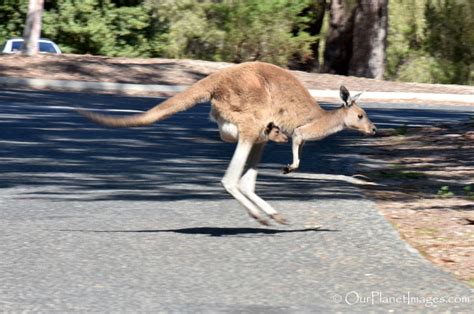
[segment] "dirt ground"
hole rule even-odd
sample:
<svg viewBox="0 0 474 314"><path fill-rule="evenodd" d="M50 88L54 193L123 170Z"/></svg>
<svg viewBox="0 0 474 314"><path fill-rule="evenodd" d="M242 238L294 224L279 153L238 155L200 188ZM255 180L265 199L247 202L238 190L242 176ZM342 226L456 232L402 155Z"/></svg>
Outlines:
<svg viewBox="0 0 474 314"><path fill-rule="evenodd" d="M190 84L218 70L233 65L229 63L188 60L160 59L117 58L83 55L64 54L60 55L42 55L32 58L16 55L0 54L0 76L91 81L148 84L174 84L185 85ZM441 93L464 94L474 94L474 87L470 86L430 84L424 84L393 82L336 75L308 73L299 71L292 71L304 84L308 89L337 90L341 84L346 85L350 90L371 91Z"/></svg>
<svg viewBox="0 0 474 314"><path fill-rule="evenodd" d="M363 172L364 176L377 184L364 187L365 193L377 202L379 209L398 230L403 238L431 261L451 272L460 279L474 286L474 119L468 122L446 125L435 125L421 129L401 128L397 130L381 130L382 136L366 141L365 154L382 165L375 170L368 167ZM191 84L207 75L232 64L191 60L113 58L82 55L62 55L58 56L44 55L34 58L17 55L0 55L0 76L111 82L149 84ZM317 74L293 71L307 88L336 90L342 83L352 90L468 94L474 94L474 87L468 86L402 83L324 74Z"/></svg>
<svg viewBox="0 0 474 314"><path fill-rule="evenodd" d="M456 277L474 286L474 118L468 122L448 124L422 128L402 128L395 130L383 130L383 136L367 141L364 150L370 159L381 166L374 169L367 164L363 173L369 180L378 184L364 186L365 193L376 202L383 215L396 227L404 239L414 247L429 260L453 273Z"/></svg>

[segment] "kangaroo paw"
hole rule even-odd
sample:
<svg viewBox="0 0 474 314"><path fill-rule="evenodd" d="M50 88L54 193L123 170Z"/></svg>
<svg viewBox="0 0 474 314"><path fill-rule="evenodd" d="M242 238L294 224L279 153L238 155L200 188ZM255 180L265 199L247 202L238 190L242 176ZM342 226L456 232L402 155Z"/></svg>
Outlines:
<svg viewBox="0 0 474 314"><path fill-rule="evenodd" d="M289 225L289 223L280 213L276 213L272 215L271 214L271 218L277 222L278 223L284 225Z"/></svg>
<svg viewBox="0 0 474 314"><path fill-rule="evenodd" d="M259 216L255 215L251 214L253 213L248 214L254 219L260 223L261 224L265 226L269 226L271 225L269 221L266 219L258 215Z"/></svg>
<svg viewBox="0 0 474 314"><path fill-rule="evenodd" d="M256 218L256 219L260 224L265 226L269 226L271 225L269 221L263 218Z"/></svg>
<svg viewBox="0 0 474 314"><path fill-rule="evenodd" d="M292 172L296 170L297 169L293 168L289 165L287 166L282 169L282 173L285 174L291 173Z"/></svg>

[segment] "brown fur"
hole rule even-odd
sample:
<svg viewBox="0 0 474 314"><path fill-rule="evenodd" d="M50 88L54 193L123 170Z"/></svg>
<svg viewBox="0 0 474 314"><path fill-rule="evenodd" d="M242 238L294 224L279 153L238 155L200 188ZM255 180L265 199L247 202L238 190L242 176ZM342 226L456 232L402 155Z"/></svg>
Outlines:
<svg viewBox="0 0 474 314"><path fill-rule="evenodd" d="M79 110L82 115L95 122L110 127L134 127L148 125L168 117L178 112L188 109L197 103L203 101L211 101L213 110L219 117L236 125L239 131L239 136L252 141L258 139L261 133L270 122L274 122L284 132L290 135L296 127L305 124L320 113L321 109L314 102L308 92L295 77L285 70L273 65L259 62L245 63L224 69L208 76L195 84L190 88L141 114L122 117L115 117Z"/></svg>

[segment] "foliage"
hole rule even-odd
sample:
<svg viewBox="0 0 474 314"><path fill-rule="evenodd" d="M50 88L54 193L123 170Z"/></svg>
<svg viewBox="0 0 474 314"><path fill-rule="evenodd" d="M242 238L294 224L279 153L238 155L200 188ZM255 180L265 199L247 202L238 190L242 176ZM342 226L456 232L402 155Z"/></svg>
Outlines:
<svg viewBox="0 0 474 314"><path fill-rule="evenodd" d="M420 172L410 171L399 171L393 170L391 171L379 171L377 174L378 176L386 178L403 180L408 179L420 179L426 177L426 175Z"/></svg>
<svg viewBox="0 0 474 314"><path fill-rule="evenodd" d="M210 60L240 62L251 60L262 60L285 66L290 58L308 59L312 57L311 45L317 39L306 32L310 18L301 13L311 4L310 0L297 1L287 0L200 1L194 0L124 0L120 1L106 0L51 0L45 2L45 10L43 20L42 36L50 38L57 42L64 52L83 53L112 56L145 57L155 56L175 58L194 58ZM28 0L14 1L7 1L0 8L0 17L7 17L0 24L0 39L21 35Z"/></svg>
<svg viewBox="0 0 474 314"><path fill-rule="evenodd" d="M201 2L190 0L181 0L177 1L146 1L145 5L153 17L153 25L154 29L153 33L158 34L153 40L153 48L156 53L161 56L173 58L192 58L214 60L219 60L217 55L222 43L224 36L224 32L218 29L210 16L214 5L209 2Z"/></svg>
<svg viewBox="0 0 474 314"><path fill-rule="evenodd" d="M176 58L197 58L213 60L224 60L234 62L240 62L252 60L262 60L282 65L286 65L290 56L297 55L304 59L310 53L310 45L317 39L304 31L308 17L298 16L311 1L273 0L269 1L249 0L241 1L201 2L190 0L178 1L149 1L145 3L159 18L158 23L167 30L166 35L160 38L163 42L160 50L164 56Z"/></svg>
<svg viewBox="0 0 474 314"><path fill-rule="evenodd" d="M443 198L449 198L454 196L454 193L450 191L449 186L443 186L438 190L437 195Z"/></svg>
<svg viewBox="0 0 474 314"><path fill-rule="evenodd" d="M242 62L252 60L262 60L284 66L293 65L313 59L317 55L310 49L320 39L320 51L324 50L324 37L328 22L327 15L320 35L309 36L309 31L318 9L314 10L314 0L239 0L49 0L45 0L42 35L56 41L64 52L97 54L110 56L192 58L220 61ZM395 80L434 83L474 84L474 31L474 0L389 0L389 13L388 47L386 53L386 78ZM22 36L26 15L28 0L2 0L0 4L0 43L9 38ZM346 0L352 5L356 0Z"/></svg>
<svg viewBox="0 0 474 314"><path fill-rule="evenodd" d="M474 2L467 0L391 0L389 10L389 30L387 56L386 77L390 79L398 79L404 81L430 83L473 84L474 34Z"/></svg>
<svg viewBox="0 0 474 314"><path fill-rule="evenodd" d="M464 192L464 195L469 199L474 200L474 192L472 186L474 185L467 185L463 188Z"/></svg>
<svg viewBox="0 0 474 314"><path fill-rule="evenodd" d="M57 41L65 52L85 53L114 56L147 56L149 48L146 36L146 29L149 24L149 18L144 8L140 6L136 7L117 7L109 0L98 1L94 0L75 1L71 0L58 0L56 7L44 13L43 22L43 34Z"/></svg>
<svg viewBox="0 0 474 314"><path fill-rule="evenodd" d="M400 136L406 135L408 132L408 128L407 124L402 124L401 126L396 129L395 130L396 134Z"/></svg>
<svg viewBox="0 0 474 314"><path fill-rule="evenodd" d="M13 37L22 37L24 22L25 24L28 0L3 0L0 5L0 43L6 42L4 41Z"/></svg>
<svg viewBox="0 0 474 314"><path fill-rule="evenodd" d="M222 59L240 62L251 60L262 60L282 65L286 65L290 57L297 54L304 60L311 51L310 46L316 39L303 30L307 22L306 18L298 15L309 5L309 1L299 1L277 0L270 1L248 0L246 1L227 1L220 4L217 8L219 28L223 29L226 35L221 52Z"/></svg>
<svg viewBox="0 0 474 314"><path fill-rule="evenodd" d="M398 70L398 77L401 81L412 82L414 81L422 83L445 83L447 84L456 82L456 70L453 64L447 60L436 58L422 51L413 51L408 54L404 60L404 62Z"/></svg>
<svg viewBox="0 0 474 314"><path fill-rule="evenodd" d="M392 79L397 78L399 68L403 66L409 57L411 52L420 49L424 37L423 29L425 28L424 9L426 0L393 0L389 2L389 18L388 37L387 60L385 72L386 77Z"/></svg>
<svg viewBox="0 0 474 314"><path fill-rule="evenodd" d="M430 55L439 61L441 71L448 73L449 79L449 83L461 84L467 82L472 82L474 78L470 77L474 60L474 2L471 0L446 0L442 1L428 1L425 10L426 24L427 22L425 49Z"/></svg>

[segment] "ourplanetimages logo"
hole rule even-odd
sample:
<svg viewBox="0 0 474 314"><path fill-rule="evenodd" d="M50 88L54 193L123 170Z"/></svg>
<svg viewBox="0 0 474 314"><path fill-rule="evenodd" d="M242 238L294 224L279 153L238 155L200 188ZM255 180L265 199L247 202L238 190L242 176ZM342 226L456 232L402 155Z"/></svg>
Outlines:
<svg viewBox="0 0 474 314"><path fill-rule="evenodd" d="M471 303L471 297L467 296L421 296L408 292L395 295L386 294L380 291L373 291L364 293L360 293L356 291L350 291L343 294L334 294L330 297L334 303L351 305L364 304L374 305L389 304L396 304L417 305L421 304L427 307L435 307L439 304L467 304Z"/></svg>

